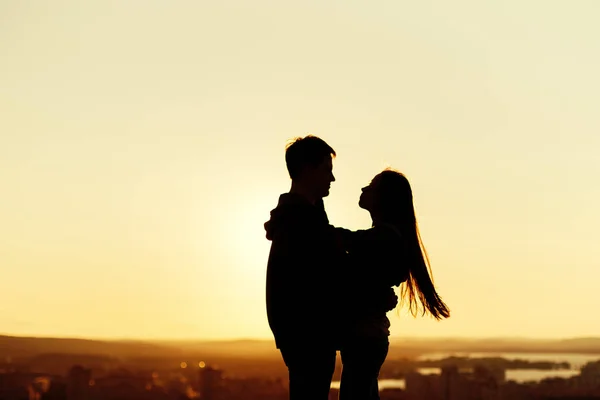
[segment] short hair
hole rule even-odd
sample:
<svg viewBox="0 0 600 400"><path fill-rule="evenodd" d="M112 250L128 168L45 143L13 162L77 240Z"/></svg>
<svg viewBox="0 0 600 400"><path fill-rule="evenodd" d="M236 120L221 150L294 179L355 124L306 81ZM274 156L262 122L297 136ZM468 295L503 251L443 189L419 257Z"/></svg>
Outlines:
<svg viewBox="0 0 600 400"><path fill-rule="evenodd" d="M300 137L292 139L287 145L285 155L286 165L291 179L297 179L302 171L306 166L316 167L329 157L334 158L336 154L333 148L326 143L322 138L311 135L302 138Z"/></svg>

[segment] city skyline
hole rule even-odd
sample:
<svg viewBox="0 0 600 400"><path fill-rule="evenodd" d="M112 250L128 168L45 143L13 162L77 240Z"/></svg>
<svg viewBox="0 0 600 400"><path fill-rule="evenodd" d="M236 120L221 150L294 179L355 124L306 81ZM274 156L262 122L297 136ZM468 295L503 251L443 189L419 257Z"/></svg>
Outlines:
<svg viewBox="0 0 600 400"><path fill-rule="evenodd" d="M59 0L45 7L18 2L0 3L0 50L5 56L0 68L0 222L0 333L8 335L140 339L197 339L272 338L265 315L265 272L269 246L263 227L280 194L290 189L283 152L288 139L310 133L322 137L335 149L334 182L325 203L331 224L356 229L370 227L369 214L357 207L361 187L388 165L405 173L413 186L417 217L439 292L452 311L451 319L441 322L390 313L392 337L511 337L558 338L598 336L600 321L592 315L600 306L596 288L600 274L596 227L600 224L600 158L600 124L596 109L600 101L600 26L596 23L600 2L505 1L497 4L469 1L421 3L383 1L375 5L310 1L296 4L259 0L255 2L125 2Z"/></svg>

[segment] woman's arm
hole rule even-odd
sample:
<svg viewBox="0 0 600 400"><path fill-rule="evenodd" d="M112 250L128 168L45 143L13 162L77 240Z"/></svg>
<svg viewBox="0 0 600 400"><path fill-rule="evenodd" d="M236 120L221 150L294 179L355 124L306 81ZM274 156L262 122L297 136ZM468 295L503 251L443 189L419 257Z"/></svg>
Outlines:
<svg viewBox="0 0 600 400"><path fill-rule="evenodd" d="M362 247L367 243L372 240L372 233L370 232L373 228L365 230L361 230L353 231L345 228L335 227L334 230L336 236L336 240L343 249L348 252L353 252Z"/></svg>
<svg viewBox="0 0 600 400"><path fill-rule="evenodd" d="M347 282L354 297L363 298L362 307L376 313L387 312L395 308L398 303L398 298L392 287L398 280L391 277L397 274L401 268L400 251L401 240L398 234L386 227L375 227L369 229L356 231L340 228L335 228L335 232L341 245L348 252L350 264L345 271ZM373 292L372 288L381 288Z"/></svg>
<svg viewBox="0 0 600 400"><path fill-rule="evenodd" d="M407 279L408 271L406 264L406 252L404 248L404 242L398 231L388 226L383 225L364 230L352 231L341 228L334 228L341 244L350 256L355 274L359 274L369 281L390 282L390 286L397 285Z"/></svg>

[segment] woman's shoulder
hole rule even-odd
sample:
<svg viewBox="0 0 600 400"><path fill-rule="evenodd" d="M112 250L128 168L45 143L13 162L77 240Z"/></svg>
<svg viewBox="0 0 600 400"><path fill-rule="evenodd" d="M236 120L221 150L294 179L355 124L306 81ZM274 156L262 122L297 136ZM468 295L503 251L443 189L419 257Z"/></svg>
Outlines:
<svg viewBox="0 0 600 400"><path fill-rule="evenodd" d="M366 253L374 253L372 252L383 253L396 252L404 240L399 231L393 226L383 224L374 226L368 229L353 231L337 229L336 230L343 246L347 251L356 254L357 252Z"/></svg>
<svg viewBox="0 0 600 400"><path fill-rule="evenodd" d="M392 241L403 241L403 236L400 230L392 224L384 223L383 224L379 224L370 229L374 230L373 231L371 236L376 237L381 240Z"/></svg>

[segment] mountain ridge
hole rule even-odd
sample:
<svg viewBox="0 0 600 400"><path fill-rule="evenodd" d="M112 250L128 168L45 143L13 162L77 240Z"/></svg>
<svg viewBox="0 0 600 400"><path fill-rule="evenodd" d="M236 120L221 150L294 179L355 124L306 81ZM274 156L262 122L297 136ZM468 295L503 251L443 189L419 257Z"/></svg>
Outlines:
<svg viewBox="0 0 600 400"><path fill-rule="evenodd" d="M0 357L31 357L43 354L70 354L107 355L120 358L141 357L177 357L191 354L224 355L242 357L279 356L273 340L262 339L192 340L148 340L126 339L96 339L18 336L0 335ZM390 337L390 355L405 356L414 356L435 353L463 354L476 353L560 353L600 354L600 337L567 338L562 339L506 338L444 338Z"/></svg>

